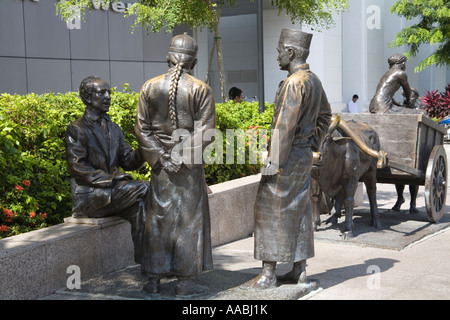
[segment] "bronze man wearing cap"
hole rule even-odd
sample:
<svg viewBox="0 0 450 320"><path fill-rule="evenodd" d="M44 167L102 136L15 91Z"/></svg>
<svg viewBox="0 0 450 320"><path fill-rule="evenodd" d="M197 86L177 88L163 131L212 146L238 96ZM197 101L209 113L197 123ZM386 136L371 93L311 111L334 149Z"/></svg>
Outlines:
<svg viewBox="0 0 450 320"><path fill-rule="evenodd" d="M281 83L276 95L271 129L273 133L271 138L268 163L264 169L255 204L255 228L254 233L255 245L254 252L255 258L263 262L261 274L246 284L244 288L264 289L276 286L277 281L275 270L277 262L294 262L292 271L277 280L289 283L306 282L306 260L314 256L311 198L309 191L310 187L310 177L313 161L312 149L317 150L321 139L328 129L331 117L331 109L321 83L317 76L311 72L306 62L312 37L311 34L295 30L283 29L281 33L278 48L278 60L281 70L288 70L288 78ZM275 168L272 175L270 168Z"/></svg>
<svg viewBox="0 0 450 320"><path fill-rule="evenodd" d="M193 278L202 272L212 269L212 252L210 236L210 225L209 206L202 159L194 157L194 161L183 153L187 150L200 151L200 155L209 142L202 141L202 133L209 129L215 129L215 105L212 89L207 85L190 74L197 61L197 42L186 33L172 38L168 52L167 60L170 68L168 72L147 81L142 87L138 104L135 132L139 143L139 148L152 169L147 207L143 248L143 258L141 264L142 272L150 278L143 290L153 294L160 294L160 278L167 276L177 276L176 296L184 296L206 293L208 289L193 282Z"/></svg>

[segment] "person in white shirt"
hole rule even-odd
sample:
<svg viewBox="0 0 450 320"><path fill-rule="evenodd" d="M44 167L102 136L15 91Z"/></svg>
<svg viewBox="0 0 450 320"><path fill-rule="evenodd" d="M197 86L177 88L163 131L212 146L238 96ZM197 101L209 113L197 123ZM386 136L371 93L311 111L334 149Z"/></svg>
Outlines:
<svg viewBox="0 0 450 320"><path fill-rule="evenodd" d="M353 95L352 99L348 104L348 112L351 113L360 113L360 109L357 103L356 102L359 98L359 96L355 94L356 95Z"/></svg>

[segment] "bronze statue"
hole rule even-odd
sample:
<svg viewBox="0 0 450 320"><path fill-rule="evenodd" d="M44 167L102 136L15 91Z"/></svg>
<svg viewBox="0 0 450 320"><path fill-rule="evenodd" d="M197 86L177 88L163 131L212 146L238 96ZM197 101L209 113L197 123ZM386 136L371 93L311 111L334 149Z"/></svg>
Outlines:
<svg viewBox="0 0 450 320"><path fill-rule="evenodd" d="M419 96L418 92L409 85L406 72L405 73L407 57L402 54L393 54L388 60L391 69L381 78L377 88L376 93L371 101L369 109L371 113L407 114L424 113L415 107ZM403 192L405 185L401 184L396 184L397 200L391 210L399 211L401 206L405 201L403 196ZM417 213L416 202L419 185L410 185L409 188L411 197L410 204L410 213ZM404 88L402 94L404 98L403 104L396 101L395 102L394 95L400 87Z"/></svg>
<svg viewBox="0 0 450 320"><path fill-rule="evenodd" d="M312 35L301 31L286 29L282 29L278 47L278 60L281 70L288 70L288 77L281 83L276 95L271 128L273 132L269 146L268 162L263 170L255 205L255 226L254 235L255 245L254 252L255 258L263 262L261 274L242 287L249 289L264 289L276 286L277 280L275 272L277 262L294 262L292 271L278 279L283 282L290 283L306 282L306 260L314 256L314 251L310 186L311 170L313 162L312 149L317 150L322 137L326 134L331 119L331 109L319 78L311 72L306 60L308 56ZM271 175L270 167L275 169Z"/></svg>
<svg viewBox="0 0 450 320"><path fill-rule="evenodd" d="M381 114L388 113L396 114L407 113L420 113L420 111L414 111L415 100L417 100L417 92L410 87L407 75L405 71L407 58L402 54L393 54L388 60L390 68L382 77L377 87L376 92L370 103L369 110L372 113L377 113ZM394 96L401 86L403 89L404 102L402 106L394 100Z"/></svg>
<svg viewBox="0 0 450 320"><path fill-rule="evenodd" d="M118 125L112 122L108 114L110 103L110 87L107 82L97 77L89 76L82 81L79 90L80 97L86 106L84 115L70 124L66 131L66 149L68 165L68 171L71 176L72 205L73 217L78 218L84 217L99 218L117 215L129 221L132 227L132 236L135 247L135 259L138 263L141 258L142 227L146 211L145 206L145 201L148 191L148 181L133 180L131 175L120 171L120 167L129 171L138 169L146 162L139 150L133 150L131 146L126 142L122 131Z"/></svg>
<svg viewBox="0 0 450 320"><path fill-rule="evenodd" d="M327 197L335 198L335 214L326 221L336 224L343 204L345 209L345 222L342 234L345 240L353 237L353 217L354 197L359 180L364 182L370 203L371 219L371 226L380 227L379 217L376 198L377 168L377 158L381 168L386 162L386 154L380 150L380 142L378 134L369 126L365 123L352 121L348 122L340 119L340 115L332 116L332 123L320 149L321 159L313 166L312 175L314 182L318 184ZM316 187L316 195L313 199L313 226L320 224L319 209L319 203L320 195Z"/></svg>
<svg viewBox="0 0 450 320"><path fill-rule="evenodd" d="M142 87L138 104L135 132L139 143L139 149L152 169L147 207L143 247L142 272L150 278L144 287L145 291L154 294L160 293L160 278L173 275L177 277L176 296L183 296L206 293L208 289L194 282L193 278L202 272L212 269L212 252L210 236L210 225L209 206L202 159L191 161L191 156L186 154L189 150L201 154L209 142L202 141L202 133L209 129L215 129L215 105L212 89L207 85L190 74L197 61L196 57L198 48L196 40L186 34L172 37L168 53L167 60L170 68L168 72L147 81Z"/></svg>

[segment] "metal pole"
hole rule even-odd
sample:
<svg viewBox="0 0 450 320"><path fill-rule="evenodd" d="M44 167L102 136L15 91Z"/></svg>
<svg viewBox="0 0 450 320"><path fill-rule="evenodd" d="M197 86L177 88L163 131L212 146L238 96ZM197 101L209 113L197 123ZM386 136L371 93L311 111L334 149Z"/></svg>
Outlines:
<svg viewBox="0 0 450 320"><path fill-rule="evenodd" d="M264 56L263 33L263 5L262 0L257 0L257 40L258 62L258 90L259 112L261 113L265 110L264 104L265 100L264 91Z"/></svg>

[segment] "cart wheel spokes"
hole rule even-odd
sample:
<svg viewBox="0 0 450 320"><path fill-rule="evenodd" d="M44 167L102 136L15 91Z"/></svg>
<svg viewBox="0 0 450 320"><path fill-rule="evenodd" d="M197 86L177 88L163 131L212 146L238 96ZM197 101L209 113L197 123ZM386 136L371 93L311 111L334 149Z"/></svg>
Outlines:
<svg viewBox="0 0 450 320"><path fill-rule="evenodd" d="M433 148L428 161L425 179L425 201L428 218L430 222L437 222L441 219L443 214L444 214L447 191L447 159L445 149L441 144Z"/></svg>

